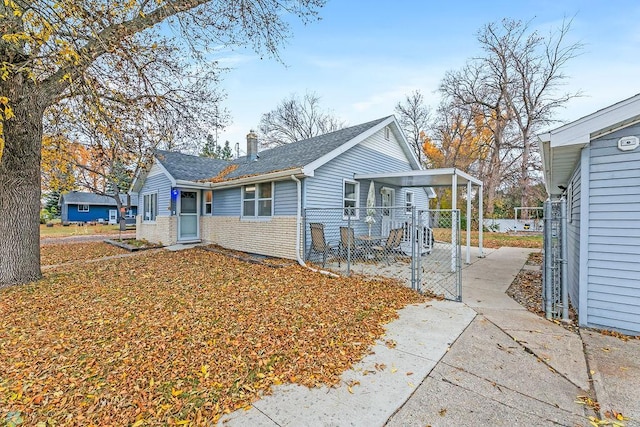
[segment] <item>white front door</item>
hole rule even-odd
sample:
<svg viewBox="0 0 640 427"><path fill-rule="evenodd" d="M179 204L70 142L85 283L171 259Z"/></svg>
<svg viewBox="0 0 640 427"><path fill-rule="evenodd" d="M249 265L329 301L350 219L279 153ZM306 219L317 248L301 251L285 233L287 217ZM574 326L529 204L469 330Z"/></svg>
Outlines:
<svg viewBox="0 0 640 427"><path fill-rule="evenodd" d="M110 208L109 213L108 223L113 225L116 224L117 224L118 212L116 209L111 209Z"/></svg>
<svg viewBox="0 0 640 427"><path fill-rule="evenodd" d="M381 189L382 203L381 202L382 210L382 224L381 224L383 236L388 236L389 232L392 227L392 223L394 215L394 211L393 207L395 202L395 190L391 188L384 187Z"/></svg>
<svg viewBox="0 0 640 427"><path fill-rule="evenodd" d="M183 241L199 240L199 191L180 190L178 213L178 240Z"/></svg>

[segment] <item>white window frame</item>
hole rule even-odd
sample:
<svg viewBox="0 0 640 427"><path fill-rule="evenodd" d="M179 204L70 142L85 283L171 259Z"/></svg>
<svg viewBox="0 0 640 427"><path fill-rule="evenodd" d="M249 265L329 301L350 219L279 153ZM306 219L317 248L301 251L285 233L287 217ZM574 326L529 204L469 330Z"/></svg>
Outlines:
<svg viewBox="0 0 640 427"><path fill-rule="evenodd" d="M87 204L77 205L77 211L85 213L90 211L90 206Z"/></svg>
<svg viewBox="0 0 640 427"><path fill-rule="evenodd" d="M405 211L408 215L409 214L411 213L413 208L415 205L415 193L412 191L405 191ZM408 196L410 195L411 197Z"/></svg>
<svg viewBox="0 0 640 427"><path fill-rule="evenodd" d="M203 196L203 208L202 215L213 215L213 191L211 190L205 190ZM210 195L211 197L210 201L207 201L207 195ZM208 207L208 211L207 213L207 209Z"/></svg>
<svg viewBox="0 0 640 427"><path fill-rule="evenodd" d="M158 191L146 193L142 195L142 222L147 223L155 223L158 215ZM150 214L147 218L147 204L146 200L147 196L149 198L149 202ZM155 206L152 205L155 199ZM155 211L150 208L154 207Z"/></svg>
<svg viewBox="0 0 640 427"><path fill-rule="evenodd" d="M249 219L271 219L274 215L274 201L275 187L274 182L264 182L243 186L241 189L241 217ZM261 203L259 202L270 201L271 208L269 214L270 215L260 215L259 208ZM253 200L254 206L254 215L249 215L245 214L245 201L249 201ZM259 197L261 187L267 185L271 186L271 193L270 197ZM245 189L248 187L255 187L253 199L245 199Z"/></svg>
<svg viewBox="0 0 640 427"><path fill-rule="evenodd" d="M389 126L386 126L384 129L384 136L385 140L390 140L390 130Z"/></svg>
<svg viewBox="0 0 640 427"><path fill-rule="evenodd" d="M343 179L343 183L342 187L343 193L342 201L343 219L346 220L350 217L345 212L346 210L351 208L355 210L355 215L350 216L353 219L359 219L360 197L360 184L358 181L346 179ZM355 192L355 199L347 198L346 189L346 184L355 184L354 194ZM348 202L355 201L355 207L347 207L346 204L347 200Z"/></svg>

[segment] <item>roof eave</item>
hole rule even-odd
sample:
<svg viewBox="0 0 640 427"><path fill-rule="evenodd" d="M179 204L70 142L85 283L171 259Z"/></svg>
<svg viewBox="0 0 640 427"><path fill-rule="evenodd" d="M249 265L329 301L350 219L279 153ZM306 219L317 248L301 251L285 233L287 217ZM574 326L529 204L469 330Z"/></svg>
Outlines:
<svg viewBox="0 0 640 427"><path fill-rule="evenodd" d="M206 188L219 189L231 188L263 182L274 181L279 181L289 179L293 174L297 178L302 178L310 175L304 173L303 168L297 168L279 171L256 175L249 176L232 179L220 182L206 182L201 184L206 185Z"/></svg>

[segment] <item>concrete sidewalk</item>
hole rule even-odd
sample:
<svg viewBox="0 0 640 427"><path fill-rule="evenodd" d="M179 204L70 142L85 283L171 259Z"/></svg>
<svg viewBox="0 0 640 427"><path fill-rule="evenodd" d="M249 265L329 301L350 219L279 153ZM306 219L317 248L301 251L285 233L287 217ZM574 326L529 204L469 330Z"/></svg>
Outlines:
<svg viewBox="0 0 640 427"><path fill-rule="evenodd" d="M505 293L532 250L513 248L501 248L463 270L463 302L477 312L477 316L414 394L388 422L387 426L470 426L481 425L590 426L590 416L604 419L615 411L627 418L620 424L627 427L640 426L640 340L625 341L590 331L581 331L580 335L571 332L526 310ZM600 403L602 409L597 413L586 405L579 403L580 396L589 396Z"/></svg>
<svg viewBox="0 0 640 427"><path fill-rule="evenodd" d="M447 301L432 301L426 304L407 307L399 312L399 319L386 326L387 333L372 349L372 353L343 375L341 385L335 388L308 388L295 385L275 387L272 394L254 403L249 411L237 411L223 418L219 423L234 426L448 426L452 425L469 426L484 425L589 426L589 416L604 417L606 411L616 411L632 419L623 421L625 426L640 426L640 360L640 340L624 342L620 339L583 331L584 345L581 336L529 312L504 293L522 268L531 249L501 248L480 259L476 258L463 271L463 304ZM590 396L602 402L602 413L595 413L586 405L578 403L579 396ZM395 341L395 347L384 344Z"/></svg>
<svg viewBox="0 0 640 427"><path fill-rule="evenodd" d="M475 316L475 312L462 304L449 301L434 301L423 304L409 306L399 311L400 318L386 326L386 335L372 348L371 353L349 371L343 374L341 384L334 388L309 388L291 384L273 388L273 394L255 402L249 411L239 410L220 420L220 424L231 426L367 426L382 425L410 396L448 350L453 342L467 326Z"/></svg>

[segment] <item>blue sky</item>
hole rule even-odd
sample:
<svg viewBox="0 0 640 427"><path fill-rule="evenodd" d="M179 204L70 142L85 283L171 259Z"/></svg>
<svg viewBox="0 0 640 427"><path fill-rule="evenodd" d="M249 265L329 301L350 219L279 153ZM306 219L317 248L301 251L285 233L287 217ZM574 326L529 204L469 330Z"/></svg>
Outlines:
<svg viewBox="0 0 640 427"><path fill-rule="evenodd" d="M557 28L565 17L573 19L570 41L579 41L585 45L580 56L572 60L565 71L570 77L566 90L583 90L585 97L573 100L558 115L559 120L570 121L640 92L640 3L636 0L592 0L570 1L529 0L453 1L396 0L392 1L368 0L330 0L320 13L323 20L305 25L292 21L293 38L282 48L281 55L283 63L267 58L262 59L248 48L219 52L220 65L232 68L223 76L222 87L228 96L222 105L230 111L233 123L219 135L219 141L239 142L242 150L249 129L257 129L262 114L274 109L282 99L294 93L316 92L321 98L321 106L352 125L393 114L395 105L413 90L420 90L433 108L440 100L437 88L446 71L462 67L467 59L481 53L474 35L482 25L508 17L532 22L531 26L545 34L552 28Z"/></svg>

